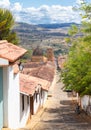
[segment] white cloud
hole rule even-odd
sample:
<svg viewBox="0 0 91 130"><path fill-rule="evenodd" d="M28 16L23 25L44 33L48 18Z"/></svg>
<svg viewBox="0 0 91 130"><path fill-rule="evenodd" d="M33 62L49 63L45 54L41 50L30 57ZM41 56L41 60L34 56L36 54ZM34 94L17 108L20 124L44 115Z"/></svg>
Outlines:
<svg viewBox="0 0 91 130"><path fill-rule="evenodd" d="M33 8L35 7L30 8L26 8L24 11L27 13L28 17L29 20L30 18L30 22L31 21L35 24L39 22L42 23L42 22L44 23L48 23L48 22L52 23L56 23L57 21L57 23L66 22L79 22L80 20L78 13L79 12L75 12L73 11L71 6L66 6L68 7L57 5L50 6L44 5L42 6L41 6L38 8Z"/></svg>
<svg viewBox="0 0 91 130"><path fill-rule="evenodd" d="M0 0L0 7L7 8L10 6L10 1L8 0Z"/></svg>
<svg viewBox="0 0 91 130"><path fill-rule="evenodd" d="M9 0L3 0L1 1L0 2L0 6L2 7L6 7L10 9L11 9L11 10L13 13L15 17L16 21L22 22L22 21L24 22L36 24L43 23L59 23L63 22L61 23L66 22L64 23L69 22L80 22L80 20L78 12L74 12L72 9L72 6L68 6L54 5L50 6L46 5L43 5L38 8L33 7L25 8L18 2L12 4ZM78 3L80 1L78 0L77 0ZM81 1L83 0L80 0Z"/></svg>
<svg viewBox="0 0 91 130"><path fill-rule="evenodd" d="M15 4L14 2L13 9L11 10L16 11L17 11L17 12L22 10L22 7L20 3L18 2L16 2Z"/></svg>
<svg viewBox="0 0 91 130"><path fill-rule="evenodd" d="M83 0L76 0L76 3L80 5L81 4L85 1Z"/></svg>

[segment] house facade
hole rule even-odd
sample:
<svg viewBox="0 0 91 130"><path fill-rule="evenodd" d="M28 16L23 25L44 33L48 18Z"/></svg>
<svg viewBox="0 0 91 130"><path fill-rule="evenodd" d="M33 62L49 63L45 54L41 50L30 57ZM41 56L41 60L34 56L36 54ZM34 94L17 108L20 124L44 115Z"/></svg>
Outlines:
<svg viewBox="0 0 91 130"><path fill-rule="evenodd" d="M85 95L81 97L79 95L78 100L78 102L82 109L89 115L91 115L91 96L89 95Z"/></svg>
<svg viewBox="0 0 91 130"><path fill-rule="evenodd" d="M57 66L59 69L63 69L64 67L65 61L66 63L67 56L65 55L59 55L57 61Z"/></svg>
<svg viewBox="0 0 91 130"><path fill-rule="evenodd" d="M3 95L4 101L3 108L4 112L3 116L4 116L3 124L4 122L3 126L6 127L10 128L14 128L20 124L18 124L19 120L18 122L19 118L18 119L19 115L19 107L18 107L20 103L19 100L19 83L18 85L19 81L19 74L14 74L13 67L12 65L7 66L9 67L4 67L3 70L3 75L4 79L3 82L4 80L3 85Z"/></svg>
<svg viewBox="0 0 91 130"><path fill-rule="evenodd" d="M31 108L30 103L30 96L29 95L24 93L20 93L20 106L19 104L20 108L19 121L19 127L17 128L21 128L25 126L25 125L29 122L27 121L31 119L30 106Z"/></svg>
<svg viewBox="0 0 91 130"><path fill-rule="evenodd" d="M21 56L25 54L26 50L24 49L7 42L6 40L2 40L1 42L0 40L0 81L1 79L0 86L0 116L1 114L0 119L1 117L0 122L0 126L1 130L3 128L16 128L14 127L19 126L19 114L20 110L19 107L20 102L19 97L20 99L19 92L19 73L15 73L13 67L15 63Z"/></svg>
<svg viewBox="0 0 91 130"><path fill-rule="evenodd" d="M25 68L25 72L19 72L19 67L18 69L17 61L20 57L26 53L26 50L22 48L16 46L6 41L0 41L0 129L4 128L8 128L15 129L24 127L30 120L32 115L36 114L39 109L43 106L47 98L49 89L52 84L55 72L55 68L53 64L53 62L45 62L45 61L37 63L37 65L36 69L34 68L31 69L29 64L28 68ZM34 61L34 63L36 67L36 63Z"/></svg>
<svg viewBox="0 0 91 130"><path fill-rule="evenodd" d="M38 62L40 63L36 62L31 62L24 64L24 69L22 73L27 75L32 78L33 77L35 77L34 81L36 81L38 86L39 84L40 86L40 91L36 93L36 90L34 94L34 95L30 97L30 110L32 115L36 114L36 113L39 109L39 108L43 107L47 99L48 93L48 92L50 89L54 84L55 67L54 63L55 62L49 61L45 63L40 64L42 63Z"/></svg>
<svg viewBox="0 0 91 130"><path fill-rule="evenodd" d="M30 116L36 114L40 107L44 107L43 106L45 99L45 97L46 97L47 97L47 95L45 96L45 92L46 90L46 93L47 93L48 89L48 88L50 84L51 83L47 81L36 77L27 75L25 74L21 74L20 77L20 90L21 94L29 96L29 100L30 112L29 114ZM22 100L21 101L22 103Z"/></svg>

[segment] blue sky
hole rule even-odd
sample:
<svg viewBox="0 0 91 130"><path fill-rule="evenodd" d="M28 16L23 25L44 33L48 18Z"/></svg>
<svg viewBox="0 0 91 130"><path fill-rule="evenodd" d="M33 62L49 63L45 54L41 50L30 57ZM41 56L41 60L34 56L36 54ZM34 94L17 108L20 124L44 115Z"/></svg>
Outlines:
<svg viewBox="0 0 91 130"><path fill-rule="evenodd" d="M80 23L81 19L79 13L80 12L74 12L73 10L73 6L77 6L76 5L81 3L83 1L81 0L0 0L0 7L6 8L10 10L13 14L15 19L15 21L22 22L24 22L32 24L40 24L44 23L42 24L53 23L66 23L73 22ZM90 2L91 2L91 0L85 0Z"/></svg>
<svg viewBox="0 0 91 130"><path fill-rule="evenodd" d="M25 7L33 6L34 7L38 7L44 4L51 6L52 5L60 5L65 6L74 5L76 1L77 0L9 0L14 3L17 2L23 3L21 4Z"/></svg>

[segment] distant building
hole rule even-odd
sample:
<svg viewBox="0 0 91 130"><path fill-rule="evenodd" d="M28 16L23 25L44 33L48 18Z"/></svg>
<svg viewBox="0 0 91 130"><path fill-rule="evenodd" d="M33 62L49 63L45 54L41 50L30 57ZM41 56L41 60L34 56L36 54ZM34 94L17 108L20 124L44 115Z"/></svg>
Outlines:
<svg viewBox="0 0 91 130"><path fill-rule="evenodd" d="M48 59L44 56L43 51L41 48L38 47L34 49L33 52L31 59L32 62L46 62L47 60Z"/></svg>
<svg viewBox="0 0 91 130"><path fill-rule="evenodd" d="M48 61L54 61L54 56L53 49L52 48L48 48L47 51L47 57Z"/></svg>
<svg viewBox="0 0 91 130"><path fill-rule="evenodd" d="M58 56L58 67L61 69L65 68L64 67L65 61L66 63L67 56L65 55L62 55Z"/></svg>

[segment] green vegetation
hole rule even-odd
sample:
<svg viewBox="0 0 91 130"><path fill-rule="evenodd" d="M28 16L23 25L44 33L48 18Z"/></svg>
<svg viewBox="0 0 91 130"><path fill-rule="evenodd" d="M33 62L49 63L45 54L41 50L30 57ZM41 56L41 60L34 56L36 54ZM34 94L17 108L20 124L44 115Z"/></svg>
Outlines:
<svg viewBox="0 0 91 130"><path fill-rule="evenodd" d="M70 86L70 89L74 90L80 94L80 96L86 95L91 95L91 4L86 3L82 3L80 8L79 8L82 13L82 26L77 28L76 26L72 26L69 32L70 36L71 35L70 39L68 38L65 40L69 42L71 46L70 49L67 60L65 64L65 66L62 72L62 79L65 85L65 88L69 88ZM80 33L82 35L77 35Z"/></svg>
<svg viewBox="0 0 91 130"><path fill-rule="evenodd" d="M0 8L0 40L7 40L8 42L12 42L13 44L17 44L18 43L18 39L16 34L13 30L12 32L12 28L14 24L14 19L12 14L9 10L3 9Z"/></svg>
<svg viewBox="0 0 91 130"><path fill-rule="evenodd" d="M26 62L26 61L31 59L32 53L33 51L29 49L25 55L21 58L21 62Z"/></svg>

